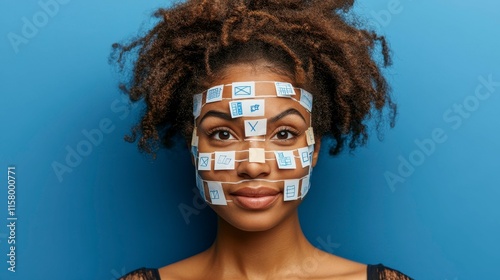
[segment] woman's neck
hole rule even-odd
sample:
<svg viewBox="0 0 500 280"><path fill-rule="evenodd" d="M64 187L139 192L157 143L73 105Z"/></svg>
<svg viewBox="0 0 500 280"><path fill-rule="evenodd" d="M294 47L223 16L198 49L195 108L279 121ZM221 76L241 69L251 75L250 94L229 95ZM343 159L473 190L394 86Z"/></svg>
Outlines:
<svg viewBox="0 0 500 280"><path fill-rule="evenodd" d="M251 232L239 230L222 219L219 219L217 236L215 242L208 251L213 262L213 269L224 273L225 278L244 278L249 279L272 275L283 275L290 271L298 263L303 261L304 257L309 255L316 250L306 239L301 229L297 212L295 212L273 228L263 231Z"/></svg>

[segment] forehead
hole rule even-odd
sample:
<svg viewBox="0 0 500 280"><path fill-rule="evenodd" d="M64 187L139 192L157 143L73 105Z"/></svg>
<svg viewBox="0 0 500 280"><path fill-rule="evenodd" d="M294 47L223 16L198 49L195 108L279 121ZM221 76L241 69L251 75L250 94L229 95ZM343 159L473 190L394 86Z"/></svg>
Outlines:
<svg viewBox="0 0 500 280"><path fill-rule="evenodd" d="M290 109L294 109L299 112L303 119L309 118L312 107L312 95L304 90L299 88L295 88L291 83L280 81L239 81L227 84L223 84L212 87L201 93L196 95L194 99L194 112L195 118L201 117L202 119L207 112L212 111L222 112L230 114L233 119L243 117L247 118L262 117L270 118Z"/></svg>

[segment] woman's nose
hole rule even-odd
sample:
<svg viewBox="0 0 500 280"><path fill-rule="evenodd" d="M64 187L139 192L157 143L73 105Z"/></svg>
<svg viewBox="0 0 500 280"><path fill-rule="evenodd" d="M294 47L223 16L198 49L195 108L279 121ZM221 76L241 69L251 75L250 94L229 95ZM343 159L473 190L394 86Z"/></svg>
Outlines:
<svg viewBox="0 0 500 280"><path fill-rule="evenodd" d="M270 174L271 170L271 164L268 158L266 161L266 154L267 154L263 148L258 148L248 147L248 160L242 161L236 166L237 175L243 178L248 179L265 178Z"/></svg>

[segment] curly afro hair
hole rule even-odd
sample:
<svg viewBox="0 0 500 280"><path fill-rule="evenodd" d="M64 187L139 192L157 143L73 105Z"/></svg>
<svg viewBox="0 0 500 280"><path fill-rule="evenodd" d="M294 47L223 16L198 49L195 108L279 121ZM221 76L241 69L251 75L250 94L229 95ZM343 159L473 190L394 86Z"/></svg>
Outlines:
<svg viewBox="0 0 500 280"><path fill-rule="evenodd" d="M177 134L190 139L193 127L192 96L205 89L231 64L252 63L258 60L263 60L272 65L273 71L281 71L294 79L295 86L304 88L314 94L313 125L317 137L328 137L332 140L329 154L338 154L347 142L351 150L366 143L368 136L367 122L375 113L377 129L387 113L392 128L396 114L396 106L391 100L389 87L381 71L391 63L389 51L385 38L363 28L350 12L354 0L190 0L167 9L158 9L154 15L160 21L143 36L125 44L114 44L111 59L117 63L122 71L126 70L127 61L132 57L133 67L132 78L121 86L133 102L144 100L146 107L140 123L135 126L127 139L133 143L140 134L138 145L141 150L154 155L160 144L171 147Z"/></svg>

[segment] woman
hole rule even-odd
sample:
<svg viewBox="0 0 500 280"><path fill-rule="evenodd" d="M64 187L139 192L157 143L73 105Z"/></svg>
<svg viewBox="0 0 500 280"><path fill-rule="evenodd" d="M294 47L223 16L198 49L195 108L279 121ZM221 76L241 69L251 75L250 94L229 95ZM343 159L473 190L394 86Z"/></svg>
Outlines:
<svg viewBox="0 0 500 280"><path fill-rule="evenodd" d="M334 139L329 153L338 154L346 141L351 149L366 142L368 136L365 122L374 112L380 118L385 107L389 109L392 126L396 106L391 102L386 82L371 54L380 44L384 67L390 63L387 46L383 37L355 27L356 23L348 21L346 14L353 5L352 1L282 1L278 0L258 1L241 0L211 1L195 0L157 11L156 16L162 19L148 34L128 45L115 45L118 62L124 65L126 54L139 50L134 67L134 76L126 90L134 102L143 99L148 107L140 123L133 129L132 141L139 132L139 148L154 155L160 141L170 148L179 133L185 137L190 147L196 171L197 185L201 195L218 215L218 229L215 241L206 251L159 269L140 269L125 275L125 279L411 279L397 271L380 265L365 265L320 251L309 243L301 230L297 209L309 189L309 181L323 137ZM301 270L305 261L313 261L315 269Z"/></svg>

